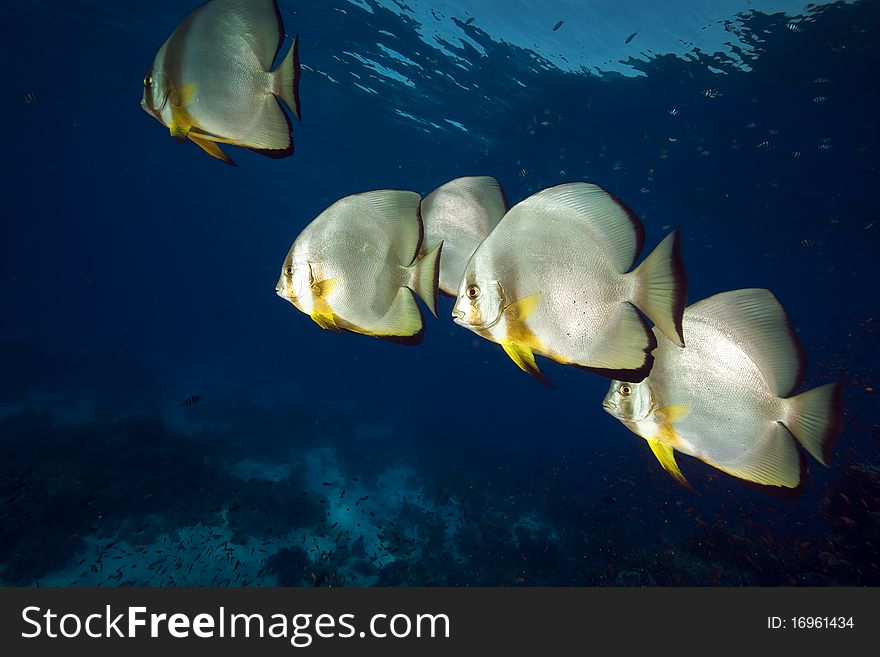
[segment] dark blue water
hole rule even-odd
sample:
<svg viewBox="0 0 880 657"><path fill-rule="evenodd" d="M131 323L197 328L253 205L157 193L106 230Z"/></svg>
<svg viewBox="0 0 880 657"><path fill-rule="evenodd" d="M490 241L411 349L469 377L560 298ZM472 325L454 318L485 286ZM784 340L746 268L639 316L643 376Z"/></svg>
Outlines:
<svg viewBox="0 0 880 657"><path fill-rule="evenodd" d="M3 7L0 36L15 62L3 81L5 201L0 260L0 581L8 585L863 585L880 583L880 418L876 409L880 313L877 286L880 91L876 88L880 3L867 1L818 7L793 31L789 16L747 12L731 18L731 30L752 47L746 71L730 56L693 50L686 56L651 54L628 61L640 74L567 72L460 19L458 28L486 52L452 40L442 50L425 42L406 7L364 9L344 0L280 2L288 32L301 35L303 122L294 124L295 156L279 161L231 148L240 168L227 167L191 145L179 145L139 107L141 80L155 52L190 7L166 0L122 8L94 0L18 2ZM692 302L724 290L755 286L773 289L793 319L811 362L806 386L845 381L846 426L830 469L809 460L799 493L780 497L680 455L681 468L700 494L682 489L662 470L644 443L600 408L608 380L543 360L541 367L557 387L550 391L516 369L500 348L452 324L447 298L416 348L322 330L273 293L281 263L297 233L331 202L350 193L379 188L411 189L424 194L459 175L495 175L513 203L546 186L574 180L595 181L626 201L644 221L650 249L673 227L681 228ZM413 86L386 79L346 52L404 71L380 43L419 64L404 69Z"/></svg>

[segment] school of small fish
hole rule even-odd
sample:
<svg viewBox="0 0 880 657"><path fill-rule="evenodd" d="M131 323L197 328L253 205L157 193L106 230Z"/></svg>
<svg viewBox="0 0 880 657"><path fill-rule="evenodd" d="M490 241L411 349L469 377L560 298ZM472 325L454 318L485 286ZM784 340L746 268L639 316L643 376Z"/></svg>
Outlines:
<svg viewBox="0 0 880 657"><path fill-rule="evenodd" d="M613 380L602 406L647 442L662 466L684 485L688 485L674 458L675 451L692 456L731 475L766 486L799 487L803 460L798 445L826 465L843 424L839 382L797 393L807 371L803 351L781 305L768 290L752 289L724 292L686 308L687 281L678 232L673 230L636 266L646 238L641 220L625 203L595 183L575 182L540 190L510 208L499 181L486 175L453 179L424 197L413 191L384 189L345 196L320 213L295 239L282 264L275 292L324 329L357 333L414 345L423 339L425 324L419 298L435 316L439 291L454 297L453 322L500 346L519 368L547 384L535 356L584 369ZM285 108L300 118L298 39L272 71L286 37L276 0L212 0L190 14L162 46L144 80L143 108L167 127L175 140L191 140L212 156L233 165L218 143L242 146L273 157L292 155L291 123ZM772 150L774 141L758 142L756 149ZM707 99L721 95L717 89L706 89ZM198 395L183 403L188 407L200 401Z"/></svg>

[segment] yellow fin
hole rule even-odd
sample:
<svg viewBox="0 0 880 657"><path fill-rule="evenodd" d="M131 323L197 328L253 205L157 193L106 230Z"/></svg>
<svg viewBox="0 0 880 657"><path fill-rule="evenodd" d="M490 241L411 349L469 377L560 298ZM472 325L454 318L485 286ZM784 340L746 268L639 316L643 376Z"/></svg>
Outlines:
<svg viewBox="0 0 880 657"><path fill-rule="evenodd" d="M172 123L169 127L170 136L174 139L178 141L182 141L186 139L190 134L191 126Z"/></svg>
<svg viewBox="0 0 880 657"><path fill-rule="evenodd" d="M504 312L508 315L508 320L522 322L528 319L533 313L537 305L540 298L540 292L520 299L512 303L506 307Z"/></svg>
<svg viewBox="0 0 880 657"><path fill-rule="evenodd" d="M672 405L658 409L655 412L658 419L664 423L673 424L681 420L687 416L690 411L688 405Z"/></svg>
<svg viewBox="0 0 880 657"><path fill-rule="evenodd" d="M218 144L203 137L197 136L190 132L189 131L188 138L204 150L208 154L232 166L237 166L234 161L225 154L220 148ZM172 137L174 133L172 129Z"/></svg>
<svg viewBox="0 0 880 657"><path fill-rule="evenodd" d="M541 343L531 330L526 324L526 320L533 314L541 295L537 293L517 300L504 308L507 330L506 338L500 343L508 355L520 368L546 385L552 387L547 379L540 371L535 361L534 351L543 352Z"/></svg>
<svg viewBox="0 0 880 657"><path fill-rule="evenodd" d="M539 369L536 363L533 351L528 347L515 342L505 341L500 344L507 354L519 368L531 375L546 385L550 386L549 382Z"/></svg>
<svg viewBox="0 0 880 657"><path fill-rule="evenodd" d="M694 488L688 482L680 470L675 460L673 447L653 439L648 439L647 441L652 451L664 469L671 474L676 481L691 491L695 492Z"/></svg>
<svg viewBox="0 0 880 657"><path fill-rule="evenodd" d="M333 314L332 313L314 312L311 317L321 328L338 332L341 330L337 323Z"/></svg>
<svg viewBox="0 0 880 657"><path fill-rule="evenodd" d="M331 294L335 288L338 281L336 277L317 282L312 284L311 288L315 297L325 298Z"/></svg>
<svg viewBox="0 0 880 657"><path fill-rule="evenodd" d="M341 330L338 324L334 313L327 300L327 296L332 292L337 282L336 277L313 283L311 287L313 303L313 311L311 317L318 325L325 329L336 331Z"/></svg>

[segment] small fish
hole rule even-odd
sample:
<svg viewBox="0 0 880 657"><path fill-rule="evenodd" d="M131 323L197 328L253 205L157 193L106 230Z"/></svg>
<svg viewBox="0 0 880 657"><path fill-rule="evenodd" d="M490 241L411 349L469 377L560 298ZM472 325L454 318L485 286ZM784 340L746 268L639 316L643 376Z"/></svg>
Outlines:
<svg viewBox="0 0 880 657"><path fill-rule="evenodd" d="M627 36L624 43L627 44L631 42L637 35L639 31L636 31Z"/></svg>
<svg viewBox="0 0 880 657"><path fill-rule="evenodd" d="M649 373L656 340L635 308L641 309L677 344L684 345L680 325L686 291L686 281L677 231L670 234L638 268L629 272L640 253L644 232L641 222L631 210L601 187L586 183L570 183L543 190L514 206L480 245L467 265L453 310L454 322L501 346L518 367L546 383L534 360L536 352L565 364L578 365L608 377L625 370L640 381Z"/></svg>
<svg viewBox="0 0 880 657"><path fill-rule="evenodd" d="M473 23L475 21L475 17L470 17L465 21L465 25L469 25Z"/></svg>
<svg viewBox="0 0 880 657"><path fill-rule="evenodd" d="M825 96L817 96L812 99L812 102L817 104L826 102L829 99Z"/></svg>
<svg viewBox="0 0 880 657"><path fill-rule="evenodd" d="M830 79L826 77L817 77L811 82L814 84L825 84L831 81L830 80Z"/></svg>
<svg viewBox="0 0 880 657"><path fill-rule="evenodd" d="M191 407L196 405L201 402L202 397L199 395L193 395L180 403L180 406L187 407Z"/></svg>
<svg viewBox="0 0 880 657"><path fill-rule="evenodd" d="M805 247L809 247L814 245L814 242L810 239L801 239L800 242L801 246Z"/></svg>
<svg viewBox="0 0 880 657"><path fill-rule="evenodd" d="M671 108L668 112L669 115L672 116L677 116L679 113L680 112L676 109L678 108Z"/></svg>
<svg viewBox="0 0 880 657"><path fill-rule="evenodd" d="M745 127L748 129L754 129L758 127L758 124L754 122L750 122L745 125Z"/></svg>
<svg viewBox="0 0 880 657"><path fill-rule="evenodd" d="M424 329L424 322L415 295L419 296L436 316L436 311L442 242L419 258L424 229L420 214L421 196L413 191L379 190L350 196L337 201L310 223L295 240L284 261L275 292L324 329L357 333L409 344L420 343Z"/></svg>
<svg viewBox="0 0 880 657"><path fill-rule="evenodd" d="M798 22L792 21L791 21L786 24L787 28L791 31L796 32L800 32L801 28Z"/></svg>
<svg viewBox="0 0 880 657"><path fill-rule="evenodd" d="M552 31L556 31L560 29L560 28L564 23L563 19L562 21L561 19L560 21L556 23L552 29Z"/></svg>
<svg viewBox="0 0 880 657"><path fill-rule="evenodd" d="M715 98L720 96L721 94L717 89L713 89L709 88L711 89L706 89L704 92L705 97L710 98Z"/></svg>
<svg viewBox="0 0 880 657"><path fill-rule="evenodd" d="M275 70L270 70L283 41L285 31L276 0L211 0L189 14L161 47L145 77L142 108L168 128L172 137L179 141L190 140L214 157L234 166L233 160L223 153L218 144L224 143L245 147L273 158L287 157L293 153L290 121L282 106L287 106L298 119L301 115L298 86L300 77L298 39L294 38L292 47Z"/></svg>
<svg viewBox="0 0 880 657"><path fill-rule="evenodd" d="M793 151L792 153L792 157L793 159L797 159L801 157L801 152L799 151Z"/></svg>
<svg viewBox="0 0 880 657"><path fill-rule="evenodd" d="M806 366L803 353L783 308L769 290L745 289L719 294L690 306L684 313L683 328L689 344L682 349L659 336L653 368L646 379L639 383L615 381L611 385L603 403L604 409L645 440L663 467L682 485L691 488L675 461L674 450L690 455L731 475L763 485L796 488L800 483L801 467L797 443L826 466L843 424L840 383L831 383L791 396L803 382Z"/></svg>
<svg viewBox="0 0 880 657"><path fill-rule="evenodd" d="M424 225L424 238L421 250L423 256L439 244L444 244L440 263L439 286L441 291L450 296L455 296L465 267L476 249L495 227L507 211L508 205L503 190L495 177L461 177L442 185L421 201L421 214Z"/></svg>
<svg viewBox="0 0 880 657"><path fill-rule="evenodd" d="M22 96L22 103L29 105L36 101L37 97L38 97L36 92L31 91L26 93Z"/></svg>
<svg viewBox="0 0 880 657"><path fill-rule="evenodd" d="M518 176L522 178L528 176L529 172L526 168L520 168L518 172Z"/></svg>

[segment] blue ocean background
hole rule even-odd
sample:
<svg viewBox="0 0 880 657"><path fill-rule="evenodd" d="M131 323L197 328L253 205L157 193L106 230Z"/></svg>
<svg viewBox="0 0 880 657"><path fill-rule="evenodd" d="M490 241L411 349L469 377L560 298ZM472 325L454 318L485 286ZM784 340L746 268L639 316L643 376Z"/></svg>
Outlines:
<svg viewBox="0 0 880 657"><path fill-rule="evenodd" d="M0 35L9 61L3 86L4 203L0 274L0 583L27 586L794 585L877 585L880 581L880 417L878 411L880 188L878 2L796 3L724 2L725 18L696 3L527 2L279 0L287 32L300 37L302 122L294 122L295 156L279 161L230 147L237 169L177 142L139 107L143 76L160 45L195 4L169 0L123 4L97 0L10 0L0 6ZM658 464L645 443L601 409L608 380L542 360L552 391L520 372L497 346L453 324L445 297L418 347L323 331L273 292L282 261L297 233L334 200L356 192L387 187L427 192L462 175L495 175L512 204L545 187L580 179L600 184L631 205L647 227L646 254L673 228L681 229L692 302L736 287L768 287L786 307L810 358L806 388L836 379L845 382L845 428L829 469L809 459L803 488L792 496L759 489L682 455L678 459L697 495L679 486Z"/></svg>

